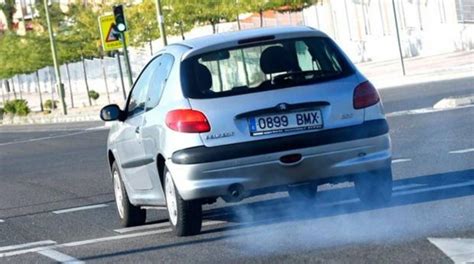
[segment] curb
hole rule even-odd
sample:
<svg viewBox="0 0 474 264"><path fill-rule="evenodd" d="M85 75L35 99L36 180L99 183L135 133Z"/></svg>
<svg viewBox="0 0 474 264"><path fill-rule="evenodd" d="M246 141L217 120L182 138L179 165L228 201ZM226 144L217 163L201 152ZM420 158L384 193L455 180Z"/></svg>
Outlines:
<svg viewBox="0 0 474 264"><path fill-rule="evenodd" d="M33 124L40 124L63 123L83 122L94 121L100 121L100 117L96 114L94 115L69 116L62 116L42 117L38 118L32 117L21 117L5 118L2 120L0 120L0 125L10 125Z"/></svg>
<svg viewBox="0 0 474 264"><path fill-rule="evenodd" d="M471 95L473 96L454 98L445 98L436 103L433 107L435 109L447 109L460 107L469 105L474 104L474 95Z"/></svg>

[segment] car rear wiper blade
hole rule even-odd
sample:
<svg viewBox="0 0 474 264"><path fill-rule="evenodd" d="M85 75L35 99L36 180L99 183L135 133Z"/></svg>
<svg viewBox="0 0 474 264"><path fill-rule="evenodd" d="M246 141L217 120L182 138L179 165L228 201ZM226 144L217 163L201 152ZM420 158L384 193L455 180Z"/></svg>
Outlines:
<svg viewBox="0 0 474 264"><path fill-rule="evenodd" d="M305 82L315 80L321 78L333 76L339 74L339 72L322 70L313 70L309 71L305 71L291 72L279 75L276 76L272 78L272 83L274 84L297 83Z"/></svg>

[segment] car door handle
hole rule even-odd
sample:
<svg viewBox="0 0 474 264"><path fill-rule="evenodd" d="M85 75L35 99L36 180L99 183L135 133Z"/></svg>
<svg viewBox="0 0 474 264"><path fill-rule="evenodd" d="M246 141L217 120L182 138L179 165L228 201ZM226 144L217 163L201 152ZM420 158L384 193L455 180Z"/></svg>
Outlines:
<svg viewBox="0 0 474 264"><path fill-rule="evenodd" d="M137 134L140 134L140 128L138 125L135 130L136 135Z"/></svg>

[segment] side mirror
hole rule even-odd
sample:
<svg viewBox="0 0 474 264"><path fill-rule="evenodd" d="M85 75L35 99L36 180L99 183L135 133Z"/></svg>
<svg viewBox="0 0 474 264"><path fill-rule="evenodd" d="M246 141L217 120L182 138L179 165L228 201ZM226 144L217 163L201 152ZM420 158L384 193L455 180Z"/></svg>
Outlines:
<svg viewBox="0 0 474 264"><path fill-rule="evenodd" d="M118 105L114 104L110 104L112 105L108 105L102 108L100 112L100 118L104 121L113 121L118 120L122 121L123 119L124 114L123 112Z"/></svg>

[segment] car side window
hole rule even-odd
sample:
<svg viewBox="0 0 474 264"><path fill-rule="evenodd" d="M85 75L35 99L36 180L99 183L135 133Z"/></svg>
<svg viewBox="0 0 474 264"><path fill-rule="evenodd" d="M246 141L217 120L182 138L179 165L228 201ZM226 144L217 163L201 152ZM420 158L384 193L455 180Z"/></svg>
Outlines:
<svg viewBox="0 0 474 264"><path fill-rule="evenodd" d="M146 94L148 90L148 86L155 70L158 66L160 57L156 57L152 62L150 62L142 72L135 83L128 102L127 109L127 117L135 116L145 111L146 99Z"/></svg>
<svg viewBox="0 0 474 264"><path fill-rule="evenodd" d="M147 111L156 107L159 103L165 86L173 65L174 61L174 57L169 54L164 54L158 58L159 62L157 67L155 67L151 77L149 81L149 85L146 106Z"/></svg>

